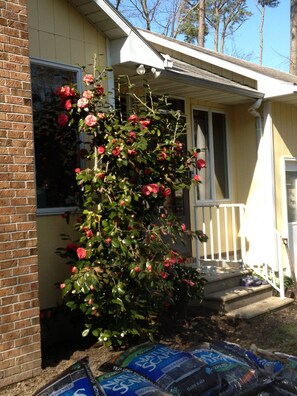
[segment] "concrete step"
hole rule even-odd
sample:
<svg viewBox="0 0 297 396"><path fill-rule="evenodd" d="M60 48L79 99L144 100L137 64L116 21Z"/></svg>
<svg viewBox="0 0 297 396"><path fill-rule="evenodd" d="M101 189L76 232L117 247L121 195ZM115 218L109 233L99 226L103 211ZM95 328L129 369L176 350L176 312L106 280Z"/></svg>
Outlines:
<svg viewBox="0 0 297 396"><path fill-rule="evenodd" d="M250 269L237 269L210 267L206 272L201 274L207 279L207 284L205 285L204 292L204 297L211 293L235 287L240 285L240 279L245 276L252 273Z"/></svg>
<svg viewBox="0 0 297 396"><path fill-rule="evenodd" d="M230 311L225 315L231 319L236 319L236 318L248 320L253 318L264 314L269 312L279 310L287 307L295 301L291 298L286 298L282 299L279 297L272 296L267 298L249 305L236 309Z"/></svg>
<svg viewBox="0 0 297 396"><path fill-rule="evenodd" d="M204 296L203 305L222 313L226 313L231 311L254 303L272 296L273 288L268 284L266 285L257 286L255 287L237 286L216 291L217 292L208 293Z"/></svg>

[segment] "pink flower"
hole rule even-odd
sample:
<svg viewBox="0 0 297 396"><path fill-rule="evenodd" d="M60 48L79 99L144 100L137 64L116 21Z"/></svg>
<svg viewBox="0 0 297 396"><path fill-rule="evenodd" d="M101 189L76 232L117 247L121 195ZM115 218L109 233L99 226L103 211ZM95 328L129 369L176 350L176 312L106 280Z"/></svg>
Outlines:
<svg viewBox="0 0 297 396"><path fill-rule="evenodd" d="M134 131L130 131L129 135L130 139L129 139L133 144L133 142L136 138L136 132Z"/></svg>
<svg viewBox="0 0 297 396"><path fill-rule="evenodd" d="M181 151L182 151L183 147L183 144L181 142L177 141L176 144L176 150Z"/></svg>
<svg viewBox="0 0 297 396"><path fill-rule="evenodd" d="M83 259L86 258L86 253L87 253L85 249L80 247L81 248L77 248L76 252L79 259Z"/></svg>
<svg viewBox="0 0 297 396"><path fill-rule="evenodd" d="M158 194L159 190L159 188L158 184L154 183L153 183L146 185L142 187L142 194L146 196L149 196L151 194Z"/></svg>
<svg viewBox="0 0 297 396"><path fill-rule="evenodd" d="M87 238L91 238L93 235L93 234L92 230L88 230L86 233Z"/></svg>
<svg viewBox="0 0 297 396"><path fill-rule="evenodd" d="M181 223L181 228L184 233L187 229L186 225L183 223L182 225Z"/></svg>
<svg viewBox="0 0 297 396"><path fill-rule="evenodd" d="M83 93L83 98L84 98L88 100L92 99L93 95L93 92L89 90L85 90Z"/></svg>
<svg viewBox="0 0 297 396"><path fill-rule="evenodd" d="M165 150L161 152L159 159L160 161L164 161L166 159L167 155L165 151Z"/></svg>
<svg viewBox="0 0 297 396"><path fill-rule="evenodd" d="M70 99L66 100L66 101L64 105L64 107L68 112L72 107L72 103Z"/></svg>
<svg viewBox="0 0 297 396"><path fill-rule="evenodd" d="M144 128L148 128L146 127L150 124L150 120L146 119L144 120L140 120L139 122L142 126Z"/></svg>
<svg viewBox="0 0 297 396"><path fill-rule="evenodd" d="M109 245L111 242L112 240L109 236L107 239L106 237L105 243Z"/></svg>
<svg viewBox="0 0 297 396"><path fill-rule="evenodd" d="M60 86L62 87L57 87L56 91L55 89L55 94L61 96L59 97L64 98L71 97L69 96L75 97L76 95L75 89L70 87L71 86Z"/></svg>
<svg viewBox="0 0 297 396"><path fill-rule="evenodd" d="M83 108L87 107L88 103L89 103L88 99L87 99L83 97L84 98L80 98L77 102L77 107L82 109Z"/></svg>
<svg viewBox="0 0 297 396"><path fill-rule="evenodd" d="M160 276L164 279L168 278L169 275L164 271L161 271L160 274Z"/></svg>
<svg viewBox="0 0 297 396"><path fill-rule="evenodd" d="M142 269L138 266L134 266L136 267L134 269L136 273L139 273L141 270Z"/></svg>
<svg viewBox="0 0 297 396"><path fill-rule="evenodd" d="M200 182L201 180L201 176L199 175L194 175L193 180L196 182Z"/></svg>
<svg viewBox="0 0 297 396"><path fill-rule="evenodd" d="M103 172L99 172L97 175L97 176L101 181L104 177L104 173Z"/></svg>
<svg viewBox="0 0 297 396"><path fill-rule="evenodd" d="M104 154L105 150L105 147L103 146L99 146L98 149L97 148L99 154Z"/></svg>
<svg viewBox="0 0 297 396"><path fill-rule="evenodd" d="M183 282L187 284L192 287L196 285L196 283L191 280L185 279L183 279Z"/></svg>
<svg viewBox="0 0 297 396"><path fill-rule="evenodd" d="M75 273L76 272L76 268L77 267L73 266L71 268L71 273Z"/></svg>
<svg viewBox="0 0 297 396"><path fill-rule="evenodd" d="M133 114L129 116L128 121L133 124L137 123L139 120L138 116L134 114Z"/></svg>
<svg viewBox="0 0 297 396"><path fill-rule="evenodd" d="M80 168L75 168L75 173L78 174L82 171L81 170Z"/></svg>
<svg viewBox="0 0 297 396"><path fill-rule="evenodd" d="M95 126L97 122L97 118L93 115L89 114L91 115L89 115L85 118L84 122L87 126L91 127Z"/></svg>
<svg viewBox="0 0 297 396"><path fill-rule="evenodd" d="M66 247L65 249L68 251L75 250L77 249L77 245L74 243L69 243Z"/></svg>
<svg viewBox="0 0 297 396"><path fill-rule="evenodd" d="M105 113L99 112L97 115L98 118L103 120L104 118L105 120Z"/></svg>
<svg viewBox="0 0 297 396"><path fill-rule="evenodd" d="M60 285L60 289L64 289L65 287L65 283L61 283Z"/></svg>
<svg viewBox="0 0 297 396"><path fill-rule="evenodd" d="M196 162L196 164L199 170L206 167L206 163L205 160L201 159L198 159Z"/></svg>
<svg viewBox="0 0 297 396"><path fill-rule="evenodd" d="M136 152L136 150L134 149L128 149L128 154L130 155L134 155Z"/></svg>
<svg viewBox="0 0 297 396"><path fill-rule="evenodd" d="M117 147L113 149L112 152L113 156L117 157L120 153L120 147Z"/></svg>
<svg viewBox="0 0 297 396"><path fill-rule="evenodd" d="M60 126L64 126L67 125L69 118L67 114L63 113L62 113L58 115L58 117L57 121Z"/></svg>
<svg viewBox="0 0 297 396"><path fill-rule="evenodd" d="M168 188L164 188L162 192L162 194L165 198L166 197L171 195L171 190L168 186Z"/></svg>
<svg viewBox="0 0 297 396"><path fill-rule="evenodd" d="M83 78L83 82L87 84L88 85L94 82L94 76L91 74L86 74Z"/></svg>
<svg viewBox="0 0 297 396"><path fill-rule="evenodd" d="M148 272L151 272L152 270L152 266L153 265L150 264L146 265L146 268Z"/></svg>
<svg viewBox="0 0 297 396"><path fill-rule="evenodd" d="M104 93L104 88L103 86L99 84L99 86L98 84L95 88L97 96L98 95L103 95Z"/></svg>

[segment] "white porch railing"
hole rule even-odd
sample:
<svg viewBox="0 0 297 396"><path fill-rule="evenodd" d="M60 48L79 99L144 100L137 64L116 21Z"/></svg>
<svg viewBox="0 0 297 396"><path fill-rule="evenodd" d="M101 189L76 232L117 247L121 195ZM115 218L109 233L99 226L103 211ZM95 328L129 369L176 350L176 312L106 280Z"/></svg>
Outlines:
<svg viewBox="0 0 297 396"><path fill-rule="evenodd" d="M243 228L245 212L245 204L202 204L195 206L195 228L203 231L208 237L207 243L201 243L197 240L195 248L196 250L195 254L197 267L210 266L217 266L223 263L229 264L236 263L242 266L248 265L255 273L270 283L283 299L285 295L284 288L283 259L284 248L282 235L276 230L272 230L273 246L275 253L275 258L274 263L264 262L250 262L246 263L246 259L249 245L245 235L241 231Z"/></svg>

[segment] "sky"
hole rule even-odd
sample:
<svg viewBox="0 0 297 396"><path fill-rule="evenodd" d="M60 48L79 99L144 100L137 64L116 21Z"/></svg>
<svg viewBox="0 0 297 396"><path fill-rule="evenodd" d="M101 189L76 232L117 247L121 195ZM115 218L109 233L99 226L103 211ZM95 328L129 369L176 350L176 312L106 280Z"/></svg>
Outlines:
<svg viewBox="0 0 297 396"><path fill-rule="evenodd" d="M287 72L289 71L290 39L290 0L280 0L280 4L275 8L271 8L267 7L265 13L263 51L263 66L270 67ZM226 42L225 53L231 55L242 57L244 59L257 63L259 62L259 30L261 18L260 12L256 9L255 0L247 0L248 7L253 14L234 34L234 36ZM206 47L213 49L213 42L206 43Z"/></svg>

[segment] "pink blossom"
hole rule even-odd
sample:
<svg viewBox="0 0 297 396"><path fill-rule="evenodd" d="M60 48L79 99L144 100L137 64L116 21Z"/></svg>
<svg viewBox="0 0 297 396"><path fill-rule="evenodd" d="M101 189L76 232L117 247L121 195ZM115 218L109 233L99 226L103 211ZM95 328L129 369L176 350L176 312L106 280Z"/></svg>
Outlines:
<svg viewBox="0 0 297 396"><path fill-rule="evenodd" d="M86 258L86 253L87 253L85 249L80 247L81 248L77 248L76 252L79 259L83 259Z"/></svg>
<svg viewBox="0 0 297 396"><path fill-rule="evenodd" d="M171 195L171 190L168 186L167 188L164 188L162 192L162 194L165 198L166 197Z"/></svg>
<svg viewBox="0 0 297 396"><path fill-rule="evenodd" d="M182 225L181 223L181 228L184 233L187 229L186 225L183 223Z"/></svg>
<svg viewBox="0 0 297 396"><path fill-rule="evenodd" d="M58 117L57 121L60 126L64 126L67 125L69 118L67 114L63 113L62 113L58 115Z"/></svg>
<svg viewBox="0 0 297 396"><path fill-rule="evenodd" d="M99 146L98 149L97 148L99 154L104 154L105 150L105 147L103 146Z"/></svg>
<svg viewBox="0 0 297 396"><path fill-rule="evenodd" d="M87 238L91 238L93 235L93 234L92 230L88 230L86 233Z"/></svg>
<svg viewBox="0 0 297 396"><path fill-rule="evenodd" d="M134 266L136 267L134 269L136 273L139 273L141 270L142 269L138 266Z"/></svg>
<svg viewBox="0 0 297 396"><path fill-rule="evenodd" d="M96 116L89 114L91 115L89 115L85 118L84 122L87 126L92 127L96 125L97 121L97 120Z"/></svg>
<svg viewBox="0 0 297 396"><path fill-rule="evenodd" d="M104 118L105 120L105 113L99 112L97 115L98 118L103 120Z"/></svg>
<svg viewBox="0 0 297 396"><path fill-rule="evenodd" d="M205 160L201 159L198 159L196 162L196 164L199 170L206 167L206 163Z"/></svg>
<svg viewBox="0 0 297 396"><path fill-rule="evenodd" d="M116 147L112 150L112 154L116 157L120 154L120 147Z"/></svg>
<svg viewBox="0 0 297 396"><path fill-rule="evenodd" d="M97 175L97 176L101 181L104 177L104 173L103 172L99 172Z"/></svg>
<svg viewBox="0 0 297 396"><path fill-rule="evenodd" d="M64 284L66 283L61 283L60 285L60 289L64 289L66 285Z"/></svg>
<svg viewBox="0 0 297 396"><path fill-rule="evenodd" d="M146 268L148 272L151 272L152 270L152 266L153 265L150 264L146 265Z"/></svg>
<svg viewBox="0 0 297 396"><path fill-rule="evenodd" d="M88 85L94 82L94 76L91 74L86 74L85 76L84 74L83 81L83 82L87 84Z"/></svg>
<svg viewBox="0 0 297 396"><path fill-rule="evenodd" d="M88 100L92 99L93 95L93 92L89 90L85 90L83 93L83 98L84 98Z"/></svg>
<svg viewBox="0 0 297 396"><path fill-rule="evenodd" d="M148 119L144 119L146 120L140 120L139 122L142 126L144 128L148 128L146 127L150 124L150 120Z"/></svg>
<svg viewBox="0 0 297 396"><path fill-rule="evenodd" d="M55 91L55 94L61 96L59 97L64 98L71 97L69 96L75 97L76 95L75 89L70 87L71 86L60 86L62 87L57 87Z"/></svg>
<svg viewBox="0 0 297 396"><path fill-rule="evenodd" d="M84 98L80 98L77 102L77 107L82 109L83 108L87 107L88 103L89 103L88 99L87 99L83 97Z"/></svg>
<svg viewBox="0 0 297 396"><path fill-rule="evenodd" d="M160 276L164 279L168 278L169 275L164 271L161 271L160 274Z"/></svg>
<svg viewBox="0 0 297 396"><path fill-rule="evenodd" d="M183 282L187 284L192 287L196 285L196 283L191 280L185 279L183 279Z"/></svg>
<svg viewBox="0 0 297 396"><path fill-rule="evenodd" d="M95 88L97 96L98 95L103 95L104 93L104 88L103 86L99 84L99 86L98 84Z"/></svg>
<svg viewBox="0 0 297 396"><path fill-rule="evenodd" d="M201 176L199 175L194 175L193 180L196 182L200 182L201 180Z"/></svg>
<svg viewBox="0 0 297 396"><path fill-rule="evenodd" d="M128 121L133 124L137 123L139 120L138 116L134 114L133 114L129 116Z"/></svg>
<svg viewBox="0 0 297 396"><path fill-rule="evenodd" d="M158 194L159 190L159 188L158 184L154 183L153 183L146 185L142 187L142 194L146 196L149 196L151 194Z"/></svg>
<svg viewBox="0 0 297 396"><path fill-rule="evenodd" d="M176 148L178 151L182 151L183 147L183 144L181 142L177 141L176 144Z"/></svg>
<svg viewBox="0 0 297 396"><path fill-rule="evenodd" d="M68 112L72 107L72 103L70 99L66 100L66 101L64 105L64 107Z"/></svg>
<svg viewBox="0 0 297 396"><path fill-rule="evenodd" d="M134 155L136 152L136 150L134 149L128 149L128 154L130 155Z"/></svg>

